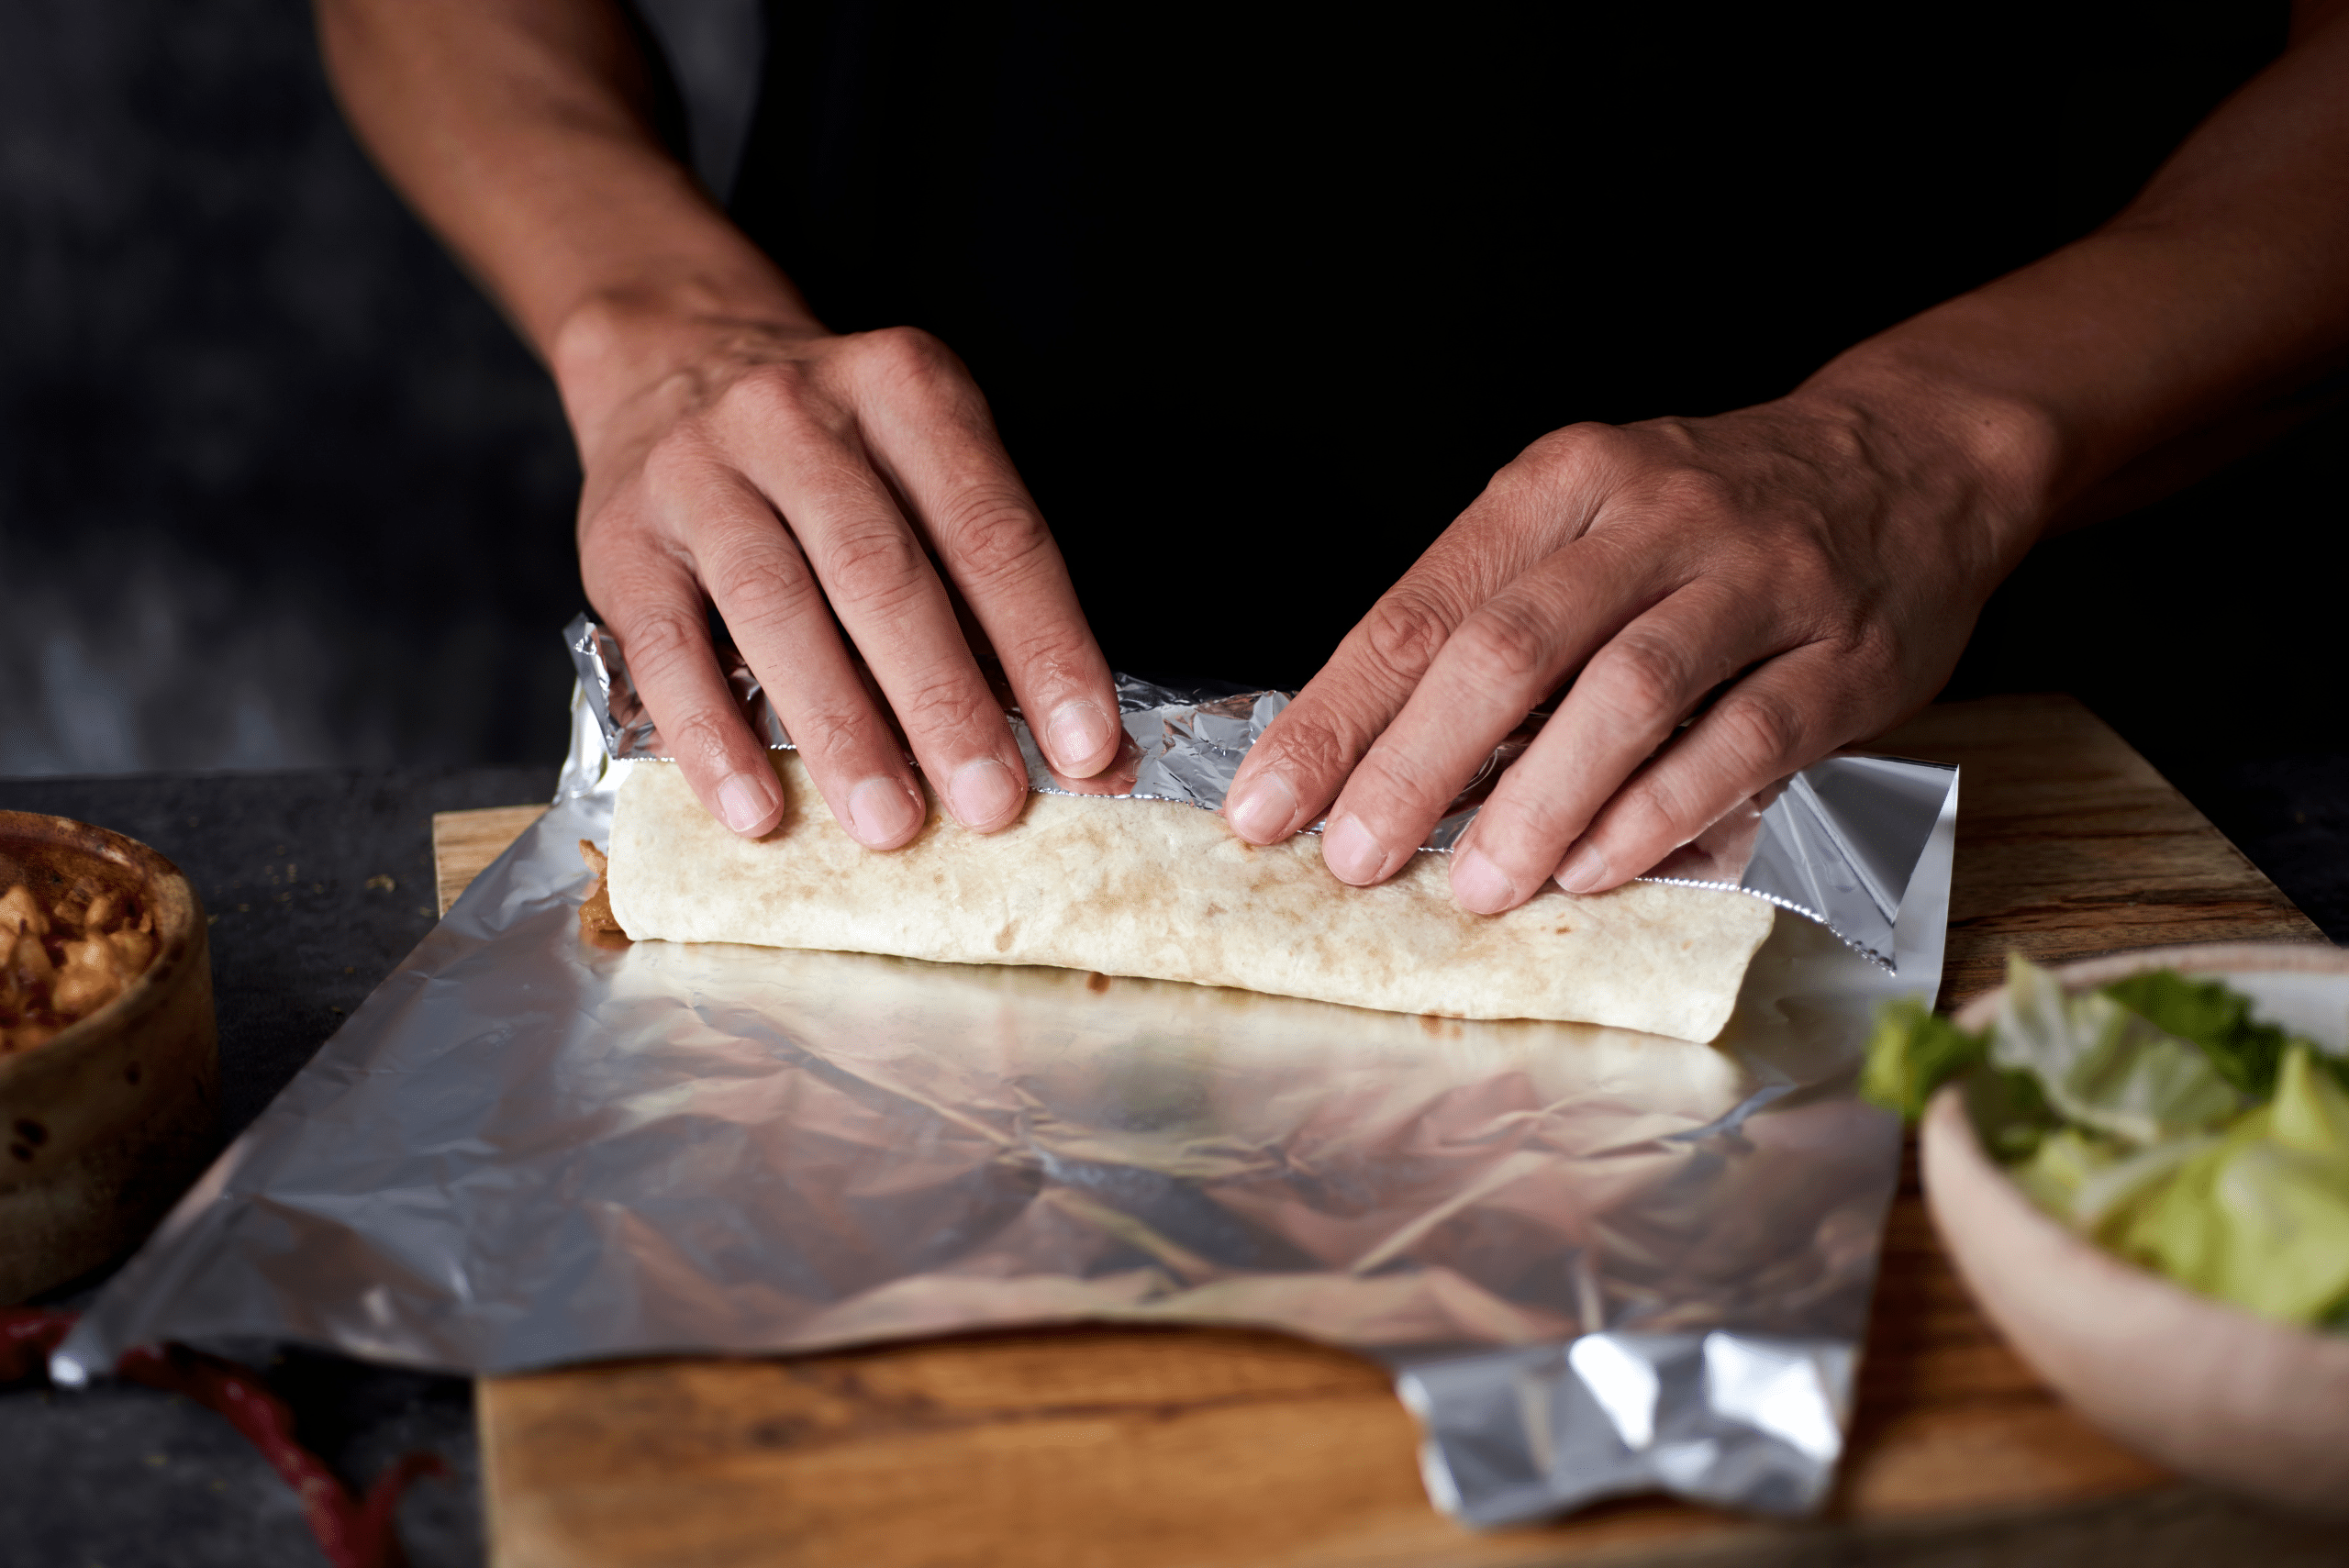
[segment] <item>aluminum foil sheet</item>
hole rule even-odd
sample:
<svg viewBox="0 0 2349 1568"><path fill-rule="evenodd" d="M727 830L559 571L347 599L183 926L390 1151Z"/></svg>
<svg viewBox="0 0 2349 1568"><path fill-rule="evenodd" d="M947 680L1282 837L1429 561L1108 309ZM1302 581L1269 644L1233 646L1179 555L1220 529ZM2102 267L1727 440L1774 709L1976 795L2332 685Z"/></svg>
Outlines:
<svg viewBox="0 0 2349 1568"><path fill-rule="evenodd" d="M1782 917L1749 971L1731 1024L1710 1046L1586 1026L1429 1019L1168 983L707 944L584 945L575 911L591 884L574 841L606 839L620 774L603 744L610 710L590 688L574 706L574 741L558 797L217 1162L103 1292L51 1362L61 1384L84 1383L133 1345L173 1340L220 1350L301 1340L388 1362L484 1374L659 1352L782 1353L985 1326L1094 1320L1246 1324L1284 1329L1380 1357L1420 1425L1430 1496L1466 1523L1497 1526L1647 1488L1769 1513L1801 1513L1824 1497L1841 1448L1899 1133L1852 1091L1868 1018L1880 998L1938 986L1956 800L1951 771L1897 762L1810 770L1737 832L1783 862L1789 888L1854 885L1888 903L1879 962L1810 919ZM1905 847L1876 833L1938 791L1927 827Z"/></svg>

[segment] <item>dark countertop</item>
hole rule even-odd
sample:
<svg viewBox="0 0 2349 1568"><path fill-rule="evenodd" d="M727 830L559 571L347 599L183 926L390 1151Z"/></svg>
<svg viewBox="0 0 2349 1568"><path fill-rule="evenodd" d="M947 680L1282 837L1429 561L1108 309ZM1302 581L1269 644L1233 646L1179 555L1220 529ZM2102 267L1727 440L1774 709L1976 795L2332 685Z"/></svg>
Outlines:
<svg viewBox="0 0 2349 1568"><path fill-rule="evenodd" d="M0 781L0 808L48 812L100 823L149 843L180 864L210 912L226 1132L243 1129L434 923L429 820L436 811L544 800L553 793L552 767L193 774ZM0 1562L108 1568L314 1568L321 1560L293 1495L260 1457L209 1411L140 1387L108 1387L83 1394L18 1391L0 1396ZM449 1462L451 1480L418 1482L400 1508L400 1531L415 1568L479 1564L484 1556L469 1382L375 1369L327 1354L295 1351L266 1368L267 1381L295 1408L302 1440L357 1488L404 1451L429 1449ZM2336 940L2349 940L2349 758L2326 753L2176 767L2173 775L2224 831ZM97 1279L55 1293L49 1303L71 1307L89 1299Z"/></svg>
<svg viewBox="0 0 2349 1568"><path fill-rule="evenodd" d="M220 1040L224 1133L233 1136L253 1118L436 921L429 821L436 811L547 800L553 793L553 767L453 770L371 770L0 781L0 808L44 812L99 823L148 843L179 864L208 911ZM0 1397L0 1562L72 1568L316 1568L323 1560L292 1490L220 1418L186 1401L132 1385L76 1394L17 1391ZM295 1409L301 1440L357 1489L406 1451L429 1449L450 1465L451 1480L417 1482L401 1506L398 1523L414 1568L470 1568L484 1559L470 1382L370 1368L337 1356L295 1351L266 1369L267 1382ZM95 1278L52 1294L46 1304L77 1307L95 1291Z"/></svg>

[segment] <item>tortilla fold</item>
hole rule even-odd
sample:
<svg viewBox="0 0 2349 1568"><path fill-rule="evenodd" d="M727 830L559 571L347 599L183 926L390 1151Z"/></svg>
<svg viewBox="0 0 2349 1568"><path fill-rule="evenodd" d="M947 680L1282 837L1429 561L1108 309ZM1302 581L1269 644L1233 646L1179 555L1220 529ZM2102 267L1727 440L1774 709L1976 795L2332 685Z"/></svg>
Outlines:
<svg viewBox="0 0 2349 1568"><path fill-rule="evenodd" d="M1355 889L1328 873L1312 834L1263 849L1238 840L1215 814L1177 803L1032 794L1019 823L989 836L961 829L930 801L928 822L911 843L890 852L866 851L838 827L795 752L771 753L786 805L781 826L755 842L735 835L706 813L673 764L638 763L620 789L611 832L608 886L612 912L630 938L857 951L954 962L1041 965L1233 987L1403 1013L1586 1022L1705 1041L1726 1024L1750 959L1772 928L1773 906L1741 893L1636 883L1591 898L1549 889L1497 917L1464 912L1451 896L1444 856L1422 852L1387 884Z"/></svg>

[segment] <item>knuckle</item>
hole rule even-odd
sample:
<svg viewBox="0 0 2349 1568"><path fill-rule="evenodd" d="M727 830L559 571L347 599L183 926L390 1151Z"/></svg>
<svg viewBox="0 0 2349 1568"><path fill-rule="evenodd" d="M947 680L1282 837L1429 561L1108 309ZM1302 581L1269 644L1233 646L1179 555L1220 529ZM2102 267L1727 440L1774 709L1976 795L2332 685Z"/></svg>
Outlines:
<svg viewBox="0 0 2349 1568"><path fill-rule="evenodd" d="M924 329L907 326L894 326L856 334L852 343L854 361L860 373L886 381L919 384L933 380L955 362L943 342Z"/></svg>
<svg viewBox="0 0 2349 1568"><path fill-rule="evenodd" d="M837 600L885 613L905 606L924 589L929 562L913 536L901 526L877 523L844 530L826 541L824 566L826 581Z"/></svg>
<svg viewBox="0 0 2349 1568"><path fill-rule="evenodd" d="M1653 506L1673 515L1714 517L1737 511L1739 499L1734 487L1726 479L1708 470L1676 465L1651 477L1646 487Z"/></svg>
<svg viewBox="0 0 2349 1568"><path fill-rule="evenodd" d="M1607 460L1620 450L1623 437L1616 428L1598 422L1585 421L1554 429L1542 435L1526 448L1521 457L1535 459L1543 465L1576 467Z"/></svg>
<svg viewBox="0 0 2349 1568"><path fill-rule="evenodd" d="M1476 683L1488 689L1510 690L1542 682L1551 659L1551 639L1545 628L1527 606L1497 600L1485 606L1453 634L1449 651Z"/></svg>
<svg viewBox="0 0 2349 1568"><path fill-rule="evenodd" d="M651 536L659 531L649 499L644 476L640 473L602 493L583 489L574 528L584 571L610 570L614 563L631 562L646 550Z"/></svg>
<svg viewBox="0 0 2349 1568"><path fill-rule="evenodd" d="M1251 751L1250 762L1259 769L1269 767L1309 779L1342 779L1362 750L1349 735L1328 722L1305 717L1292 722L1286 714ZM1258 752L1264 754L1263 763L1255 762Z"/></svg>
<svg viewBox="0 0 2349 1568"><path fill-rule="evenodd" d="M1732 693L1715 708L1712 721L1718 726L1721 749L1739 770L1756 782L1783 772L1799 747L1805 728L1798 714L1784 697L1769 692Z"/></svg>
<svg viewBox="0 0 2349 1568"><path fill-rule="evenodd" d="M729 622L739 631L753 627L776 626L820 609L820 600L814 584L794 561L774 550L740 550L729 553L709 573L708 588Z"/></svg>
<svg viewBox="0 0 2349 1568"><path fill-rule="evenodd" d="M1049 529L1020 495L996 486L970 489L943 508L934 522L940 543L966 586L983 588L1023 575L1054 549Z"/></svg>
<svg viewBox="0 0 2349 1568"><path fill-rule="evenodd" d="M1694 684L1686 653L1664 639L1651 636L1628 633L1619 636L1603 655L1593 673L1594 693L1620 722L1644 727L1678 718L1680 707L1690 699Z"/></svg>
<svg viewBox="0 0 2349 1568"><path fill-rule="evenodd" d="M801 702L792 716L790 728L794 743L817 766L835 772L846 771L863 759L868 746L867 736L872 716L863 711L836 704Z"/></svg>
<svg viewBox="0 0 2349 1568"><path fill-rule="evenodd" d="M805 423L808 413L809 379L804 367L793 362L773 362L754 366L738 377L718 395L718 406L726 419L757 428L777 427L794 428Z"/></svg>
<svg viewBox="0 0 2349 1568"><path fill-rule="evenodd" d="M730 749L729 727L725 717L710 709L696 706L659 726L661 740L673 758L684 765L698 764L713 772L725 772Z"/></svg>
<svg viewBox="0 0 2349 1568"><path fill-rule="evenodd" d="M1406 686L1417 684L1453 635L1451 621L1428 595L1400 585L1378 600L1361 625L1361 647L1391 682Z"/></svg>
<svg viewBox="0 0 2349 1568"><path fill-rule="evenodd" d="M1515 462L1496 474L1493 487L1501 496L1521 496L1530 505L1545 507L1555 505L1562 496L1596 488L1611 489L1635 470L1641 455L1635 439L1620 428L1595 422L1582 422L1549 432L1530 444Z"/></svg>
<svg viewBox="0 0 2349 1568"><path fill-rule="evenodd" d="M652 496L668 496L696 484L707 461L707 445L686 428L676 426L645 449L640 470L640 483L643 490Z"/></svg>
<svg viewBox="0 0 2349 1568"><path fill-rule="evenodd" d="M694 662L707 658L707 628L699 616L687 614L682 607L649 606L633 613L620 632L623 651L632 675L639 684L667 684L672 678L689 670Z"/></svg>
<svg viewBox="0 0 2349 1568"><path fill-rule="evenodd" d="M1689 782L1672 770L1658 769L1640 779L1608 813L1603 830L1613 843L1640 848L1630 859L1653 860L1697 836L1709 825L1709 815L1689 789Z"/></svg>
<svg viewBox="0 0 2349 1568"><path fill-rule="evenodd" d="M1394 828L1399 817L1418 817L1450 803L1460 782L1441 778L1420 759L1390 744L1375 747L1355 768L1345 790L1347 801L1383 828Z"/></svg>
<svg viewBox="0 0 2349 1568"><path fill-rule="evenodd" d="M968 731L992 717L1000 724L1000 710L989 694L976 683L941 678L924 683L895 705L908 732L936 735Z"/></svg>
<svg viewBox="0 0 2349 1568"><path fill-rule="evenodd" d="M1899 628L1871 617L1850 628L1842 639L1838 663L1843 681L1852 686L1862 698L1873 701L1885 697L1900 688L1903 674L1915 660L1916 651Z"/></svg>

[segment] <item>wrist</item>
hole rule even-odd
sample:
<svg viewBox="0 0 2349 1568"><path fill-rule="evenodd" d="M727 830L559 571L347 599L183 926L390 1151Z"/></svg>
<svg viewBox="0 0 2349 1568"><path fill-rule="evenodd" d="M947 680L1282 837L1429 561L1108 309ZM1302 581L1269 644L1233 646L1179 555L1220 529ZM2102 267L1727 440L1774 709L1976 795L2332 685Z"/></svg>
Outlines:
<svg viewBox="0 0 2349 1568"><path fill-rule="evenodd" d="M1992 552L2011 563L2035 544L2067 495L2076 458L2070 438L2054 409L1968 371L1929 345L1911 345L1889 335L1857 346L1829 363L1798 388L1790 400L1837 408L1876 461L1909 474L1931 487L1959 492Z"/></svg>

